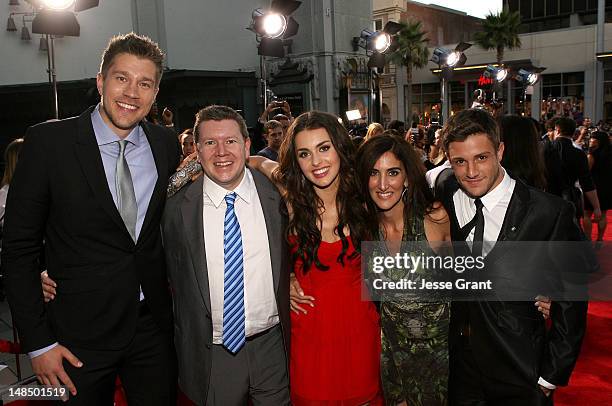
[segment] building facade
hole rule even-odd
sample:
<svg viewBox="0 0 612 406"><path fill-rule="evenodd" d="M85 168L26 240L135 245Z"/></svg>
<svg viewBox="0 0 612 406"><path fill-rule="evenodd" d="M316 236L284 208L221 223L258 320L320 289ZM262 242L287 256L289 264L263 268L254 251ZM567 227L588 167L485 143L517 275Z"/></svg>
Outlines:
<svg viewBox="0 0 612 406"><path fill-rule="evenodd" d="M305 110L319 109L339 114L348 102L342 81L352 65L351 60L361 60L366 56L352 50L352 38L371 25L372 8L370 1L332 0L314 0L305 2L292 14L300 26L288 49L287 58L259 58L255 33L247 30L254 8L268 9L270 2L266 0L206 1L193 0L128 0L122 1L101 1L97 7L76 14L81 28L80 37L63 37L55 40L55 55L59 94L60 118L77 114L99 99L95 85L102 50L111 36L132 31L148 36L157 41L166 53L165 71L157 99L160 111L166 106L175 112L175 123L180 129L192 126L194 114L201 107L214 103L227 104L243 112L249 126L253 126L263 108L261 94L261 63L265 65L270 88L278 97L287 99L295 105L294 114ZM52 118L51 92L48 75L47 52L39 51L40 35L32 34L29 41L20 40L20 34L23 26L31 30L31 17L24 14L33 11L29 2L19 0L16 6L2 0L0 15L2 22L13 16L17 31L0 31L0 118L3 122L3 142L22 135L28 126ZM286 66L290 66L298 73L287 75Z"/></svg>
<svg viewBox="0 0 612 406"><path fill-rule="evenodd" d="M520 33L522 47L516 50L505 50L504 61L515 73L519 69L543 69L540 80L535 86L524 89L520 83L512 79L497 85L491 83L482 75L486 65L495 63L495 51L485 51L475 45L466 51L467 61L465 66L452 72L449 85L451 113L472 106L475 89L483 89L491 97L494 91L504 113L523 113L538 119L544 119L553 115L571 115L580 121L584 116L608 120L612 119L612 97L612 71L605 70L604 81L598 84L597 75L598 64L606 64L598 61L607 58L605 53L598 52L597 25L577 23L583 21L573 12L571 19L576 25L555 29ZM401 83L401 79L405 74L405 68L390 70L385 82L390 83L395 79L396 85L383 86L383 102L392 119L397 118L409 121L413 118L427 123L440 112L440 79L437 66L430 62L426 68L413 71L411 107L406 105L401 96L406 93L406 83ZM605 24L603 28L603 49L612 48L612 24ZM605 93L603 113L598 114L597 91ZM396 11L384 14L390 19L403 15L402 3L398 2ZM455 38L442 46L453 49L463 38ZM377 8L375 1L374 21L380 17L380 11L386 8ZM524 20L523 30L532 25L532 20ZM546 2L560 6L565 0ZM527 8L528 1L521 1L516 3ZM532 16L535 3L544 1L534 0L530 10ZM566 18L557 16L550 15L551 19ZM579 2L568 0L574 6ZM587 15L584 21L591 21Z"/></svg>

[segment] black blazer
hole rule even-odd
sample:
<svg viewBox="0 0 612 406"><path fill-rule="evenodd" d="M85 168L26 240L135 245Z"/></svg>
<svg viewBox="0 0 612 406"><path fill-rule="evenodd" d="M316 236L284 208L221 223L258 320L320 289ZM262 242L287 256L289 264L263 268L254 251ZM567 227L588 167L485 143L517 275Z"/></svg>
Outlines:
<svg viewBox="0 0 612 406"><path fill-rule="evenodd" d="M460 345L460 331L469 323L474 358L481 372L507 382L519 382L535 387L540 376L550 383L557 385L566 385L576 362L586 327L586 302L553 301L551 310L552 328L547 333L544 321L532 302L489 301L471 302L453 302L451 309L450 342L451 359L454 346ZM581 233L574 219L573 208L569 203L557 197L527 186L518 179L497 241L581 241ZM515 269L530 260L526 252L506 253L496 245L485 258L485 266L503 265L507 269ZM452 197L458 188L457 180L450 175L438 192L451 219L451 234L454 240L458 240L459 228ZM538 256L547 254L535 252Z"/></svg>
<svg viewBox="0 0 612 406"><path fill-rule="evenodd" d="M41 349L57 341L64 345L92 349L117 349L125 346L134 335L139 307L139 286L141 286L148 305L161 329L171 329L172 313L160 232L160 221L164 205L168 177L173 173L179 161L180 151L177 139L169 130L145 122L141 123L151 147L158 173L158 177L137 243L133 242L112 199L91 121L92 107L77 117L36 125L28 129L7 200L2 252L2 262L8 299L25 351ZM44 306L38 266L43 238L45 242L45 259L49 276L58 283L56 299Z"/></svg>

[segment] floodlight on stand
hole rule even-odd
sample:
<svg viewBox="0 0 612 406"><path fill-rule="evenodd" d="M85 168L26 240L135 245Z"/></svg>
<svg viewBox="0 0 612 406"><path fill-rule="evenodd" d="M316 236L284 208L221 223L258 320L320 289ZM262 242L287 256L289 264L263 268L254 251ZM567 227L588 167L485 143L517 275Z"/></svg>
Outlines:
<svg viewBox="0 0 612 406"><path fill-rule="evenodd" d="M500 67L495 67L491 65L488 65L485 70L484 74L483 75L488 78L494 79L496 82L500 83L507 79L508 75L508 69L507 69Z"/></svg>
<svg viewBox="0 0 612 406"><path fill-rule="evenodd" d="M356 110L352 110L346 111L347 120L352 121L358 120L362 118L360 111L357 108Z"/></svg>
<svg viewBox="0 0 612 406"><path fill-rule="evenodd" d="M21 40L25 41L29 41L31 40L31 36L28 28L24 25L22 28L21 35Z"/></svg>
<svg viewBox="0 0 612 406"><path fill-rule="evenodd" d="M452 67L456 66L459 62L461 57L461 53L457 51L454 51L447 55L446 60L446 64L448 67Z"/></svg>
<svg viewBox="0 0 612 406"><path fill-rule="evenodd" d="M389 48L391 44L391 37L388 33L384 32L378 32L374 34L372 40L373 46L373 50L377 52L382 53L386 52Z"/></svg>
<svg viewBox="0 0 612 406"><path fill-rule="evenodd" d="M7 22L7 26L6 30L10 32L14 32L17 31L16 24L12 16L12 15L8 18Z"/></svg>
<svg viewBox="0 0 612 406"><path fill-rule="evenodd" d="M32 32L39 34L48 34L56 36L62 35L65 36L73 36L78 37L80 34L80 26L74 13L63 11L56 11L43 9L35 15L36 16L32 22Z"/></svg>
<svg viewBox="0 0 612 406"><path fill-rule="evenodd" d="M287 27L287 22L284 16L280 14L275 13L271 13L264 16L262 20L262 28L265 36L269 38L277 38L283 35Z"/></svg>
<svg viewBox="0 0 612 406"><path fill-rule="evenodd" d="M287 19L282 14L270 11L265 11L258 8L253 11L252 16L252 21L248 29L254 32L258 35L264 38L278 38L284 35L287 28Z"/></svg>
<svg viewBox="0 0 612 406"><path fill-rule="evenodd" d="M539 74L535 72L531 72L524 69L520 69L516 75L516 79L526 85L533 86L539 79Z"/></svg>
<svg viewBox="0 0 612 406"><path fill-rule="evenodd" d="M66 10L70 8L74 5L75 1L76 0L41 0L40 3L42 7L53 10L59 11Z"/></svg>

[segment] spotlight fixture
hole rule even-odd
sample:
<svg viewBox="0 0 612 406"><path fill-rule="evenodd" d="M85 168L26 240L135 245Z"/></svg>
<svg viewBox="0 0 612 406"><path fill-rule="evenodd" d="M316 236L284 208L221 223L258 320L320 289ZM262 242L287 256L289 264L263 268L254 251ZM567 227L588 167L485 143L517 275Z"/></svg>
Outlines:
<svg viewBox="0 0 612 406"><path fill-rule="evenodd" d="M8 18L7 22L7 26L6 30L10 32L14 32L17 31L16 25L12 15Z"/></svg>
<svg viewBox="0 0 612 406"><path fill-rule="evenodd" d="M432 56L430 60L434 63L442 67L446 67L451 68L458 67L464 65L467 59L464 53L464 51L471 47L471 44L463 42L460 42L454 50L439 47L434 49Z"/></svg>
<svg viewBox="0 0 612 406"><path fill-rule="evenodd" d="M271 11L266 12L258 8L253 11L252 16L252 22L248 29L254 32L258 35L265 38L279 38L284 34L287 28L287 19L282 14Z"/></svg>
<svg viewBox="0 0 612 406"><path fill-rule="evenodd" d="M297 34L299 25L295 19L289 15L301 5L301 1L289 0L273 0L269 10L264 10L260 8L255 9L252 14L251 22L247 29L255 33L259 43L258 47L259 55L266 56L285 57L285 46L290 45L289 38Z"/></svg>
<svg viewBox="0 0 612 406"><path fill-rule="evenodd" d="M73 6L74 6L75 2L75 0L41 0L40 3L43 8L59 11L67 10Z"/></svg>
<svg viewBox="0 0 612 406"><path fill-rule="evenodd" d="M25 41L29 41L31 40L31 36L28 28L24 25L22 28L21 35L21 40Z"/></svg>
<svg viewBox="0 0 612 406"><path fill-rule="evenodd" d="M36 16L32 22L32 32L39 34L48 34L56 36L73 36L78 37L80 34L80 26L74 13L65 11L58 11L43 9Z"/></svg>
<svg viewBox="0 0 612 406"><path fill-rule="evenodd" d="M360 47L366 50L366 54L371 53L370 59L368 61L368 68L374 68L383 69L386 62L385 53L392 52L397 49L398 45L396 35L401 28L401 24L389 21L382 30L374 32L367 29L362 30L359 37L353 37L353 51L357 51Z"/></svg>
<svg viewBox="0 0 612 406"><path fill-rule="evenodd" d="M532 86L538 82L540 76L539 73L525 70L526 69L520 69L515 77L516 79L517 80L527 86Z"/></svg>
<svg viewBox="0 0 612 406"><path fill-rule="evenodd" d="M494 80L499 83L500 83L507 79L508 75L508 69L506 69L502 67L497 67L490 65L488 65L485 70L483 74L485 77L490 78Z"/></svg>

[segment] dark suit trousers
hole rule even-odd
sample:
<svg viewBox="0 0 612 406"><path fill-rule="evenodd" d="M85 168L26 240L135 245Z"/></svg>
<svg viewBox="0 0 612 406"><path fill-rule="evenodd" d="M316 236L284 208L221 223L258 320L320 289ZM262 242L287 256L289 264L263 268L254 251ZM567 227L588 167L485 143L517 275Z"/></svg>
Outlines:
<svg viewBox="0 0 612 406"><path fill-rule="evenodd" d="M552 397L546 397L535 381L532 385L526 383L524 378L520 377L512 379L506 373L504 377L494 376L487 371L483 371L477 364L473 355L473 351L478 351L478 348L472 348L469 342L469 338L461 338L459 342L454 346L450 353L449 400L449 406L553 406Z"/></svg>
<svg viewBox="0 0 612 406"><path fill-rule="evenodd" d="M253 406L284 406L290 404L289 383L287 364L281 328L277 325L269 330L253 337L248 337L245 346L234 356L221 345L212 345L212 369L206 406L245 406L249 400Z"/></svg>
<svg viewBox="0 0 612 406"><path fill-rule="evenodd" d="M176 372L176 358L171 334L161 332L145 304L141 304L135 336L126 348L114 351L103 351L69 347L70 351L83 362L82 368L76 368L64 361L64 368L77 388L77 395L69 399L68 403L59 402L58 405L82 406L113 406L116 377L120 377L129 406L172 406L176 404L177 377Z"/></svg>

